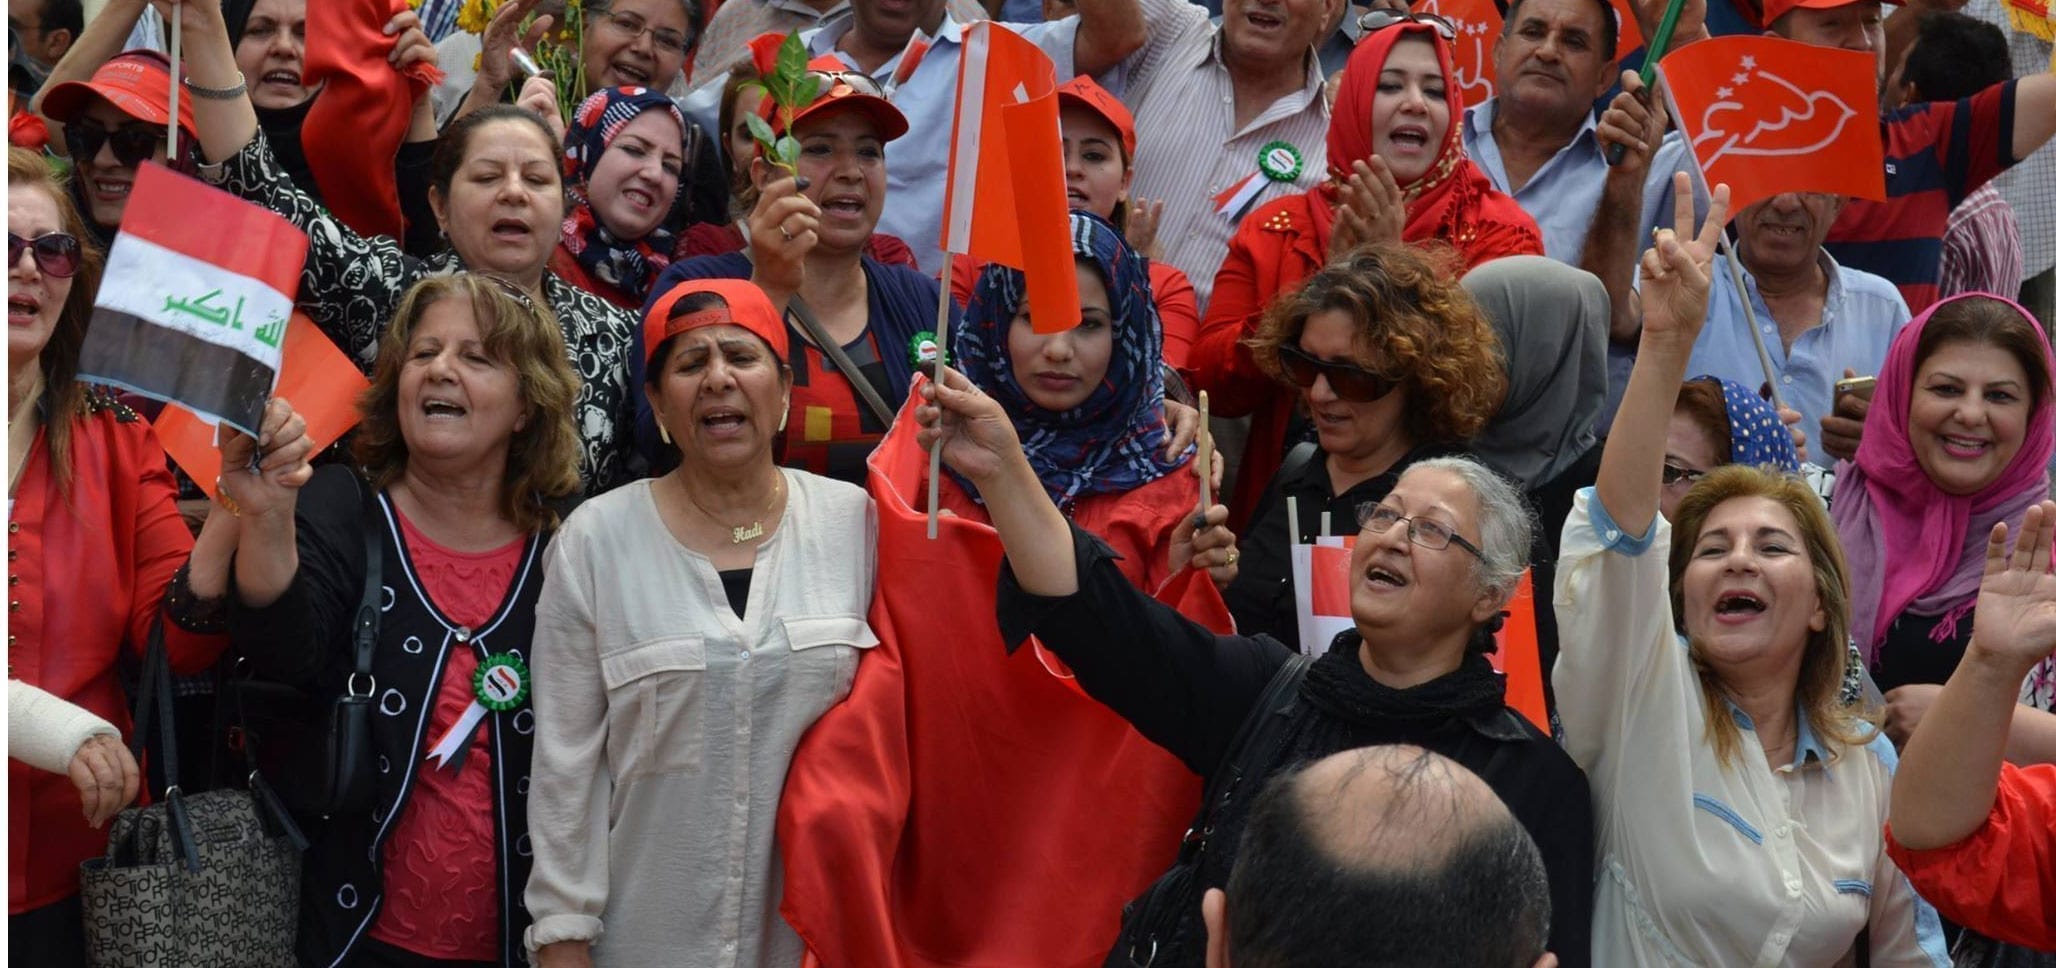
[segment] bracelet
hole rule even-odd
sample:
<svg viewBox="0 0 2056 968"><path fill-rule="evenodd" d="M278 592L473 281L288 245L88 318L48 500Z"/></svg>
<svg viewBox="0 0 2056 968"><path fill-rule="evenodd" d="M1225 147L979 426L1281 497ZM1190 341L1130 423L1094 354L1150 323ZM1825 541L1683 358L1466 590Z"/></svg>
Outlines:
<svg viewBox="0 0 2056 968"><path fill-rule="evenodd" d="M185 85L188 91L197 98L226 101L244 97L247 93L247 83L243 75L238 71L238 80L233 87L220 89L203 87L188 79Z"/></svg>

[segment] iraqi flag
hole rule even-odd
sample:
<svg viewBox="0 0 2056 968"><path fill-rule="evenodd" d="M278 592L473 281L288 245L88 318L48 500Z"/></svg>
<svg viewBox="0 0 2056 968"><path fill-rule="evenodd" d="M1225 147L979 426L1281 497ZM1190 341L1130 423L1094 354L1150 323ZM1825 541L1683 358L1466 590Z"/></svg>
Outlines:
<svg viewBox="0 0 2056 968"><path fill-rule="evenodd" d="M1785 192L1815 192L1879 200L1885 199L1883 154L1873 53L1822 48L1773 37L1736 35L1697 42L1667 54L1661 61L1661 72L1672 113L1692 149L1706 185L1729 184L1733 214L1752 204Z"/></svg>
<svg viewBox="0 0 2056 968"><path fill-rule="evenodd" d="M1032 326L1037 333L1059 332L1076 326L1081 316L1072 251L1068 240L1069 224L1054 64L1036 45L1000 25L984 20L965 28L943 214L943 249L1024 271Z"/></svg>
<svg viewBox="0 0 2056 968"><path fill-rule="evenodd" d="M81 353L79 379L120 387L189 409L208 423L222 422L255 437L280 367L283 344L308 243L307 236L280 216L157 165L141 166L118 234L110 249L104 279Z"/></svg>
<svg viewBox="0 0 2056 968"><path fill-rule="evenodd" d="M1316 657L1326 653L1338 634L1354 627L1349 601L1352 584L1351 558L1356 536L1319 537L1313 543L1292 545L1292 565L1301 652ZM1504 614L1504 624L1496 635L1497 649L1487 657L1506 682L1505 704L1518 711L1544 733L1552 732L1543 684L1532 587L1532 571L1524 571Z"/></svg>

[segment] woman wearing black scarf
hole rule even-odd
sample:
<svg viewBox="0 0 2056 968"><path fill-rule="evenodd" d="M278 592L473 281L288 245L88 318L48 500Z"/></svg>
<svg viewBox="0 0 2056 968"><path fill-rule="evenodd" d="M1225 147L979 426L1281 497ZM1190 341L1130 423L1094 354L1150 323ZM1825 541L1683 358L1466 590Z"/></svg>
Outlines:
<svg viewBox="0 0 2056 968"><path fill-rule="evenodd" d="M302 148L299 132L320 90L304 86L308 0L222 0L222 11L238 68L244 76L257 117L277 160L296 186L324 205L322 189ZM420 141L412 130L393 161L407 231L402 241L408 253L423 258L442 248L432 210L428 205L429 169L436 142L431 128Z"/></svg>
<svg viewBox="0 0 2056 968"><path fill-rule="evenodd" d="M1566 967L1587 965L1593 881L1592 809L1585 776L1552 740L1505 705L1503 682L1486 658L1501 613L1526 562L1533 529L1517 489L1483 466L1467 458L1437 458L1410 466L1382 501L1359 508L1360 532L1350 564L1353 630L1342 633L1305 673L1274 759L1251 774L1261 782L1290 766L1350 748L1393 743L1411 743L1448 756L1487 780L1541 847L1551 882L1552 924L1549 947ZM923 386L932 402L919 408L920 440L979 487L1006 550L997 611L1004 640L1017 646L1030 635L1070 665L1080 686L1204 776L1221 767L1239 727L1293 650L1268 637L1218 636L1146 596L1122 576L1107 545L1066 521L1036 479L1003 408L951 370L945 387ZM1202 889L1225 884L1256 789L1238 790L1215 820L1197 871ZM1159 950L1154 965L1198 966L1204 939L1195 905L1170 939L1183 950ZM1455 952L1421 953L1424 967L1463 958ZM1215 506L1206 520L1225 521L1226 508Z"/></svg>

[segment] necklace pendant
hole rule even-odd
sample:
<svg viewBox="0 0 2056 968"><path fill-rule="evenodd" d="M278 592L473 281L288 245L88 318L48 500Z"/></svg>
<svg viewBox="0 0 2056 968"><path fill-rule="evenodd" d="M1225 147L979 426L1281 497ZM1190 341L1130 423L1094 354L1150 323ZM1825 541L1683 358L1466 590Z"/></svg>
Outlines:
<svg viewBox="0 0 2056 968"><path fill-rule="evenodd" d="M762 537L764 533L764 528L761 521L757 521L746 527L737 526L732 528L732 544L739 544Z"/></svg>

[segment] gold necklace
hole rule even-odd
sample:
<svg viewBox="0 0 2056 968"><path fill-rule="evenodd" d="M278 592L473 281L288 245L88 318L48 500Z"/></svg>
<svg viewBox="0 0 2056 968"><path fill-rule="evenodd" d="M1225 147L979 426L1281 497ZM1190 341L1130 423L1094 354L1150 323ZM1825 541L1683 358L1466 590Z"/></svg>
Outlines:
<svg viewBox="0 0 2056 968"><path fill-rule="evenodd" d="M746 526L727 525L697 501L681 476L680 485L690 503L705 517L718 525L729 527L731 532L731 544L739 544L760 538L765 534L762 516L770 512L782 495L783 485L783 473L777 473L771 499L760 513L759 518Z"/></svg>

